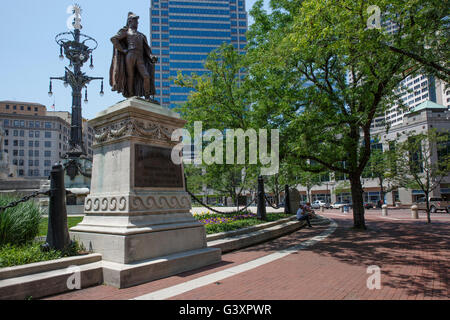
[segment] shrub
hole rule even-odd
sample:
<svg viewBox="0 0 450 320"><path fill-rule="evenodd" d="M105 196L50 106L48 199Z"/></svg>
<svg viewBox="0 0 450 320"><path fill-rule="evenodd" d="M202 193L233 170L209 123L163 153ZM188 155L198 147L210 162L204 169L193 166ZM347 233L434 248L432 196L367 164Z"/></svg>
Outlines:
<svg viewBox="0 0 450 320"><path fill-rule="evenodd" d="M0 213L0 246L2 245L9 244L20 245L32 240L39 234L39 226L41 219L41 212L37 205L32 201L28 201L11 208L9 208ZM0 196L0 206L5 206L14 201L18 200L17 198L2 196Z"/></svg>
<svg viewBox="0 0 450 320"><path fill-rule="evenodd" d="M58 251L52 250L45 252L40 249L41 243L35 242L19 245L7 244L0 247L0 268L10 267L20 265L28 264L37 262L46 261L57 259L62 257L62 253Z"/></svg>

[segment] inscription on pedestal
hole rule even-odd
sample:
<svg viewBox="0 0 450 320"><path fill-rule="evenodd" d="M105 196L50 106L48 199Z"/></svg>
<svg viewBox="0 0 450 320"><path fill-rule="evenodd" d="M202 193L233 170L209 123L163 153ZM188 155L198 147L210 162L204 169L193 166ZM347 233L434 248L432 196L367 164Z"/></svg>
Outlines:
<svg viewBox="0 0 450 320"><path fill-rule="evenodd" d="M148 188L183 188L183 184L182 167L173 163L171 159L171 155L172 149L145 145L135 145L135 187Z"/></svg>

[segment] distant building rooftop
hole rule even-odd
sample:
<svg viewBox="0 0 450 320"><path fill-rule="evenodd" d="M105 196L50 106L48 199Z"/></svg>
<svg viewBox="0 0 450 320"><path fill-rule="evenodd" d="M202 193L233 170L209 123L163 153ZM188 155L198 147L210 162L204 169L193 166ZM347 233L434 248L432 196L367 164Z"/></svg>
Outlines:
<svg viewBox="0 0 450 320"><path fill-rule="evenodd" d="M449 109L447 107L428 100L418 105L409 111L412 113L427 109L430 110L445 110Z"/></svg>
<svg viewBox="0 0 450 320"><path fill-rule="evenodd" d="M33 102L11 101L13 100L6 100L4 101L0 101L0 103L5 104L10 104L25 105L45 106L44 107L46 106L39 103Z"/></svg>

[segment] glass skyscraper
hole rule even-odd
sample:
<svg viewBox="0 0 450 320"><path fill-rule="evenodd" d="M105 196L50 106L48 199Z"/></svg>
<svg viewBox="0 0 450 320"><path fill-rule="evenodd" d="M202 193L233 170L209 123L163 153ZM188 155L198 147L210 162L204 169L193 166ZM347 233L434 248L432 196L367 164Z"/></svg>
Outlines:
<svg viewBox="0 0 450 320"><path fill-rule="evenodd" d="M186 0L182 1L160 0L151 0L150 21L152 54L159 56L159 60L156 66L155 78L156 92L155 98L164 106L173 107L186 101L189 94L189 89L177 86L169 79L176 76L179 71L185 74L195 73L201 75L206 71L203 66L208 54L225 42L233 44L240 52L244 52L247 42L246 36L248 21L244 0Z"/></svg>

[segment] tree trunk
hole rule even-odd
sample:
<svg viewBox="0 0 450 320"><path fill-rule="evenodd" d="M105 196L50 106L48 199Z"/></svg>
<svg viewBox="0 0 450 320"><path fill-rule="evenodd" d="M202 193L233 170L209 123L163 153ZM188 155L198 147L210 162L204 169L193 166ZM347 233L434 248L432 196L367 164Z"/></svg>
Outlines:
<svg viewBox="0 0 450 320"><path fill-rule="evenodd" d="M312 203L311 198L311 188L307 187L307 198L309 203Z"/></svg>
<svg viewBox="0 0 450 320"><path fill-rule="evenodd" d="M384 195L383 180L382 178L379 178L380 186L380 199L382 202L383 205L384 203Z"/></svg>
<svg viewBox="0 0 450 320"><path fill-rule="evenodd" d="M359 176L350 176L351 191L353 204L353 208L354 226L355 229L360 229L364 230L367 229L365 223L364 213L363 198L363 190Z"/></svg>
<svg viewBox="0 0 450 320"><path fill-rule="evenodd" d="M426 207L427 219L427 223L431 223L430 211L429 198L429 193L425 193L426 199Z"/></svg>

